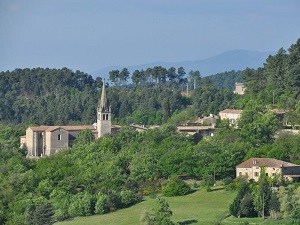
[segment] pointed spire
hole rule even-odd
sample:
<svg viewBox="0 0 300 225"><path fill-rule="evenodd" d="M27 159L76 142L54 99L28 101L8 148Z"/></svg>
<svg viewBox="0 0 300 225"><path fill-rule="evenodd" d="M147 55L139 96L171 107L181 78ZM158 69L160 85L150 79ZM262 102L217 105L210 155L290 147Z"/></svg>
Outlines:
<svg viewBox="0 0 300 225"><path fill-rule="evenodd" d="M106 91L105 80L104 78L103 83L102 92L99 107L98 105L98 109L102 112L108 112L110 111L110 107L109 107L106 95Z"/></svg>

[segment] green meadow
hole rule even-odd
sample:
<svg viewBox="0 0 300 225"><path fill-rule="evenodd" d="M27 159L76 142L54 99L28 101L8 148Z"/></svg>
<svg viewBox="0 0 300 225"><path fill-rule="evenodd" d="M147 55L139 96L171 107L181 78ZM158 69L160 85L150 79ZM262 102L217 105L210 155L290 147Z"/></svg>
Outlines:
<svg viewBox="0 0 300 225"><path fill-rule="evenodd" d="M216 187L212 192L208 192L204 189L198 189L193 193L185 196L173 197L165 197L166 201L168 202L173 213L172 220L180 225L233 225L231 224L242 225L246 224L253 225L289 225L296 224L289 220L282 220L276 221L268 219L262 220L262 218L236 218L232 216L229 216L229 207L235 196L236 192L226 191L224 189ZM140 220L145 211L153 209L156 205L157 199L147 197L142 202L131 207L107 214L84 217L78 217L65 221L56 223L55 225L140 225L141 221Z"/></svg>
<svg viewBox="0 0 300 225"><path fill-rule="evenodd" d="M174 222L178 222L183 225L188 224L197 225L214 225L219 221L225 218L229 212L229 206L235 196L235 192L231 192L220 189L216 189L211 192L207 192L205 189L200 189L191 194L185 196L164 198L168 202L173 213L172 220ZM141 224L140 219L143 214L146 210L150 210L156 206L157 199L146 198L144 201L129 208L123 209L109 214L84 217L77 217L71 220L56 223L56 225L97 225L101 224L106 225L137 225Z"/></svg>

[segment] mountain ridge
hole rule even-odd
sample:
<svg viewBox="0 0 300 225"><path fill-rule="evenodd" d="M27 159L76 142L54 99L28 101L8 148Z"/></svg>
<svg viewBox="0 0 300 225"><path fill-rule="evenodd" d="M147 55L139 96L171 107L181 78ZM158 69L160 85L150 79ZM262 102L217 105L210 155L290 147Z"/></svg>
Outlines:
<svg viewBox="0 0 300 225"><path fill-rule="evenodd" d="M164 67L168 69L172 66L176 68L183 67L187 73L192 70L199 70L202 77L211 75L227 71L236 70L243 70L247 68L247 67L256 69L259 67L263 66L263 64L266 60L268 56L276 54L275 51L262 52L264 51L237 50L230 50L211 57L198 60L188 60L177 62L169 62L159 61L129 66L112 66L103 68L90 73L94 77L98 77L96 76L105 77L107 80L109 77L109 71L117 69L121 70L125 67L132 73L136 70L151 68L155 66L160 66Z"/></svg>

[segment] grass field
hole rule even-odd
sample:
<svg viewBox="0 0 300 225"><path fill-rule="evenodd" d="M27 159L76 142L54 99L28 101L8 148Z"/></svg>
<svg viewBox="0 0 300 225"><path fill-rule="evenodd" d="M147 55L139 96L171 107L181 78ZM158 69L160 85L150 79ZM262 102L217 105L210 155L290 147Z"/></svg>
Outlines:
<svg viewBox="0 0 300 225"><path fill-rule="evenodd" d="M186 196L165 198L173 212L172 221L176 222L180 222L181 225L215 225L217 221L223 219L228 213L229 206L235 196L235 192L229 192L222 190L215 190L211 192L207 192L202 189ZM84 217L78 217L68 221L56 223L56 225L137 225L141 224L140 219L144 211L150 210L156 206L156 199L146 199L146 200L129 208L123 209L109 214Z"/></svg>

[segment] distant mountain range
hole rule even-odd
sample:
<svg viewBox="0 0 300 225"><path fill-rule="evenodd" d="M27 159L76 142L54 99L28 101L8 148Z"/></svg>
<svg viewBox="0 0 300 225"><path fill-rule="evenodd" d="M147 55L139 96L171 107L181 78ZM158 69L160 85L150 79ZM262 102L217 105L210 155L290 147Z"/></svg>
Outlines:
<svg viewBox="0 0 300 225"><path fill-rule="evenodd" d="M92 77L97 77L97 76L108 79L109 75L109 71L117 69L121 70L125 67L132 73L136 70L151 68L155 66L160 66L164 67L168 69L172 66L176 68L183 67L187 73L192 70L196 70L200 71L202 77L219 73L227 71L236 70L243 70L248 67L255 69L259 67L262 67L268 56L276 54L276 52L262 52L258 51L238 50L231 50L206 59L200 60L191 61L171 62L155 62L129 66L117 66L108 67L100 69L91 73Z"/></svg>

